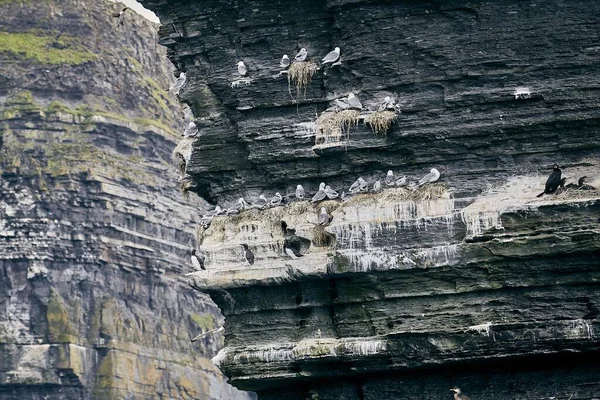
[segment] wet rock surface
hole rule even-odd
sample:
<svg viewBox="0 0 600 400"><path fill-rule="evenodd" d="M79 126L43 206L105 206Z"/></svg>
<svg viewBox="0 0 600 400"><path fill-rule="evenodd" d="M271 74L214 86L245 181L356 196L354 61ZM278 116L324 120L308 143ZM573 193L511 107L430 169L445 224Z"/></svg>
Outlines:
<svg viewBox="0 0 600 400"><path fill-rule="evenodd" d="M142 3L157 12L163 24L160 34L172 62L190 78L180 95L202 122L187 165L195 191L214 204L228 205L242 196L248 201L277 192L291 194L299 183L313 195L322 180L340 192L361 176L370 181L383 178L388 168L414 182L434 167L441 171L440 191L392 189L325 204L334 219L319 229L316 218L322 204L298 202L264 211L252 210L231 217L216 217L208 230L200 229L198 239L206 253L207 270L188 275L191 286L210 294L225 315L225 348L213 359L237 387L255 391L264 399L342 399L453 398L449 388L458 385L473 399L595 399L599 390L595 377L598 350L599 192L575 191L537 198L555 161L571 183L584 174L599 188L598 60L595 25L600 8L588 2L455 1L443 3L356 1L231 2L220 0L197 2L147 0ZM319 70L300 94L277 67L281 56L306 48L311 60L318 60L337 45L342 49L342 66ZM317 117L338 99L354 92L365 106L357 120L338 137L317 145ZM401 111L386 135L376 135L364 121L386 95L397 98ZM299 260L286 257L281 222L312 243ZM243 242L255 253L255 264L244 264ZM240 78L235 67L243 59L249 75Z"/></svg>
<svg viewBox="0 0 600 400"><path fill-rule="evenodd" d="M177 175L169 160L183 123L177 103L164 92L173 79L163 50L155 44L156 26L129 11L120 31L110 14L119 8L110 2L52 1L39 3L1 2L0 11L6 31L0 32L0 398L9 400L134 399L245 399L250 397L229 385L209 360L223 344L220 336L210 336L190 345L190 338L222 324L222 318L211 299L189 288L181 276L190 271L189 250L195 245L194 230L204 203L198 200L184 201L176 186Z"/></svg>

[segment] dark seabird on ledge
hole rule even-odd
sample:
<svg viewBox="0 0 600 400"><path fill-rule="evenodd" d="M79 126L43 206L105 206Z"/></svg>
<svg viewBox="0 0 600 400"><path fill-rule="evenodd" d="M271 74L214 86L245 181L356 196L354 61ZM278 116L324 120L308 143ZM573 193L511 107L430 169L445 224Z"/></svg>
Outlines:
<svg viewBox="0 0 600 400"><path fill-rule="evenodd" d="M557 164L554 164L553 171L550 175L546 182L544 191L536 197L541 197L545 194L550 194L555 192L559 186L561 182L561 174L562 172Z"/></svg>
<svg viewBox="0 0 600 400"><path fill-rule="evenodd" d="M254 256L253 252L249 249L247 244L241 244L244 250L244 256L249 265L253 265L254 263Z"/></svg>
<svg viewBox="0 0 600 400"><path fill-rule="evenodd" d="M578 181L578 189L581 190L595 190L597 189L593 186L586 184L585 181L587 180L587 176L582 176Z"/></svg>
<svg viewBox="0 0 600 400"><path fill-rule="evenodd" d="M118 26L123 26L124 22L124 15L125 11L129 9L128 7L124 7L121 11L118 12L113 14L113 17L118 18Z"/></svg>
<svg viewBox="0 0 600 400"><path fill-rule="evenodd" d="M196 249L192 249L191 254L191 261L195 270L205 270L204 261L205 263L205 257L201 254L199 258L197 254L196 253Z"/></svg>
<svg viewBox="0 0 600 400"><path fill-rule="evenodd" d="M462 393L461 389L455 387L449 390L454 392L454 399L457 400L470 400L470 398Z"/></svg>

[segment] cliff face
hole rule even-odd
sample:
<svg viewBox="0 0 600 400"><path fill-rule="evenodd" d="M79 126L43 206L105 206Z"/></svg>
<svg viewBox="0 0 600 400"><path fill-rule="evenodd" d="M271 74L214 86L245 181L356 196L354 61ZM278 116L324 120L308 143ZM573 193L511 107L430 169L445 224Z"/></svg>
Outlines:
<svg viewBox="0 0 600 400"><path fill-rule="evenodd" d="M213 335L191 345L190 338L223 323L218 311L208 297L190 289L181 276L190 271L189 250L195 246L195 226L202 201L184 201L176 188L176 173L169 160L181 126L180 109L164 90L173 81L163 49L156 45L156 26L129 11L120 30L111 15L119 6L103 1L50 1L40 2L0 1L4 30L0 32L0 395L1 399L244 399L249 397L226 384L222 375L208 360L220 347L221 337Z"/></svg>
<svg viewBox="0 0 600 400"><path fill-rule="evenodd" d="M209 0L201 2L145 0L144 5L159 14L162 24L159 41L167 46L171 61L190 78L180 97L191 106L202 130L186 166L198 194L223 206L242 196L251 201L260 195L290 194L298 183L314 194L321 180L342 192L360 175L373 183L390 169L414 182L435 166L443 173L440 183L413 191L400 188L314 205L302 201L264 211L252 210L230 217L217 217L198 238L207 254L207 269L189 277L190 285L211 295L226 316L225 347L214 360L237 387L257 391L261 399L344 399L453 398L448 389L456 384L474 399L598 398L597 374L600 253L598 191L574 191L537 198L554 162L560 164L570 183L585 175L598 188L600 159L597 23L600 5L586 1L483 1L417 2L347 0L239 1ZM293 57L302 46L316 62L336 45L342 47L342 66L318 70L310 83L299 91L277 68L283 53ZM316 119L334 100L352 92L358 95L366 109L344 134L323 138L323 119ZM397 97L401 111L386 135L377 135L363 122L385 96ZM297 235L311 241L301 260L286 259L282 243ZM334 219L325 229L317 227L317 210L324 204ZM253 267L244 265L240 244L247 243L257 258ZM248 77L239 77L235 64L242 59L248 67ZM282 230L282 221L295 232Z"/></svg>

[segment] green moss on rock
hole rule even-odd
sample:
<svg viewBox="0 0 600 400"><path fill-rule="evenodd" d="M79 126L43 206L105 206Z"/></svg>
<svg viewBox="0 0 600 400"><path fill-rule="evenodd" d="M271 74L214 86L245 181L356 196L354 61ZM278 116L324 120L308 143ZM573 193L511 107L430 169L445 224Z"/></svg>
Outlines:
<svg viewBox="0 0 600 400"><path fill-rule="evenodd" d="M65 35L52 36L29 32L0 32L0 52L10 53L20 58L33 61L44 65L61 64L76 65L97 59L97 55L87 50L84 46L80 44L80 39Z"/></svg>

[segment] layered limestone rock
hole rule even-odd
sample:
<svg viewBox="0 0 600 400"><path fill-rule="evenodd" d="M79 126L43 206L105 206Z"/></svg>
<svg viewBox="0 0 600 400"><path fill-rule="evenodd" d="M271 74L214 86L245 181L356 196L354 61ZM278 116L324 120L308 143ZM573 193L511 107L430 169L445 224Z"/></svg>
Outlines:
<svg viewBox="0 0 600 400"><path fill-rule="evenodd" d="M183 123L179 116L180 108L164 91L173 79L163 50L155 44L157 27L129 11L120 30L111 15L119 6L105 1L50 1L38 3L3 1L0 8L5 29L0 35L0 399L245 399L249 396L227 385L226 380L209 360L222 345L220 336L209 336L191 345L190 338L222 324L222 317L208 297L190 289L181 276L189 271L189 250L195 246L194 231L202 201L184 201L176 186L177 173L169 161Z"/></svg>
<svg viewBox="0 0 600 400"><path fill-rule="evenodd" d="M229 205L242 195L248 202L277 191L289 196L299 183L313 195L322 180L341 193L360 175L372 183L391 169L413 182L434 167L442 171L441 183L414 190L395 188L319 205L301 201L263 211L250 210L234 216L214 218L209 229L199 229L199 240L207 256L207 270L189 274L189 284L212 297L225 315L225 348L213 359L237 387L258 392L261 399L452 399L449 387L460 386L472 399L597 398L597 373L600 258L599 192L572 190L538 198L553 163L559 163L570 183L585 175L593 186L600 187L600 132L598 120L598 47L594 28L600 6L586 1L521 1L381 2L357 0L323 1L302 0L241 2L210 0L200 2L144 0L161 18L160 42L177 68L189 76L180 98L192 108L201 128L200 138L193 143L185 171L194 179L191 189L215 204ZM320 68L306 86L298 88L290 74L279 74L279 59L304 47L315 62L336 46L342 47L341 66ZM331 128L322 112L353 91L365 105L360 115L347 115L342 131ZM367 123L385 96L396 97L401 108L388 132L376 134ZM291 239L304 243L299 260L287 257L282 246ZM334 218L326 228L317 226L317 212L324 205ZM245 264L241 244L247 244L256 257L253 266ZM240 77L235 66L241 59L248 67L247 77Z"/></svg>

